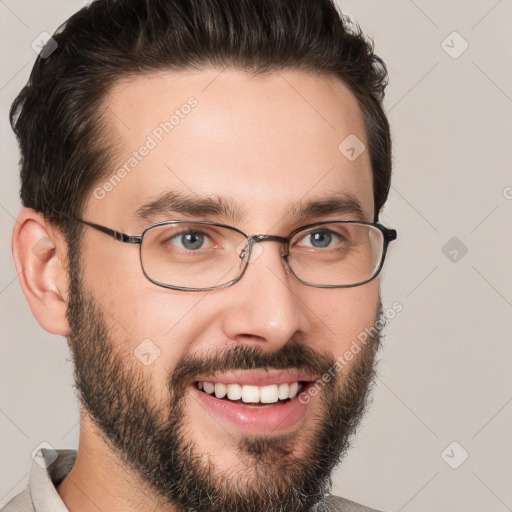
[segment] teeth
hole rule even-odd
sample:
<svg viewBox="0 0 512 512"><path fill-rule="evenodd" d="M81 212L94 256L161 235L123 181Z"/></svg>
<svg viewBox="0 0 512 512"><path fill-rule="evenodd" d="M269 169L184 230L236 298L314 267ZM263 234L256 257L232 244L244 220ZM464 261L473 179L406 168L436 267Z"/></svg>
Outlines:
<svg viewBox="0 0 512 512"><path fill-rule="evenodd" d="M278 393L279 389L277 385L269 385L261 388L260 391L260 399L261 403L275 403L279 400Z"/></svg>
<svg viewBox="0 0 512 512"><path fill-rule="evenodd" d="M241 400L245 403L255 403L270 404L278 402L280 400L292 399L296 397L302 387L299 382L285 383L279 385L275 384L264 386L245 385L204 382L197 382L197 388L211 395L215 395L216 398L221 399L226 397L231 400Z"/></svg>
<svg viewBox="0 0 512 512"><path fill-rule="evenodd" d="M213 394L215 387L213 383L207 382L205 382L203 383L204 391L209 394Z"/></svg>
<svg viewBox="0 0 512 512"><path fill-rule="evenodd" d="M231 400L237 400L241 399L242 395L242 388L240 385L236 384L228 384L227 387L227 397Z"/></svg>
<svg viewBox="0 0 512 512"><path fill-rule="evenodd" d="M289 398L289 384L285 383L280 385L279 384L278 397L281 401L282 400Z"/></svg>
<svg viewBox="0 0 512 512"><path fill-rule="evenodd" d="M291 399L293 398L297 395L299 386L298 382L293 382L295 383L290 384L288 397Z"/></svg>
<svg viewBox="0 0 512 512"><path fill-rule="evenodd" d="M243 402L248 403L258 403L260 400L260 391L258 386L244 385L241 390L241 397Z"/></svg>
<svg viewBox="0 0 512 512"><path fill-rule="evenodd" d="M221 383L216 383L215 386L215 396L220 399L225 397L227 393L227 389L225 384Z"/></svg>

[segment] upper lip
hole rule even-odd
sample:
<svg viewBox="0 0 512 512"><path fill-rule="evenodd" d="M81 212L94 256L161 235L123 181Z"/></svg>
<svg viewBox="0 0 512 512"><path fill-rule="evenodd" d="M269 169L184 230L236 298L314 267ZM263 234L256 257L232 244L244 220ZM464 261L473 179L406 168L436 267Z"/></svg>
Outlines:
<svg viewBox="0 0 512 512"><path fill-rule="evenodd" d="M280 384L304 381L316 381L318 377L303 371L295 370L272 370L243 370L213 374L205 376L200 376L194 379L195 382L204 381L216 383L264 386L275 384Z"/></svg>

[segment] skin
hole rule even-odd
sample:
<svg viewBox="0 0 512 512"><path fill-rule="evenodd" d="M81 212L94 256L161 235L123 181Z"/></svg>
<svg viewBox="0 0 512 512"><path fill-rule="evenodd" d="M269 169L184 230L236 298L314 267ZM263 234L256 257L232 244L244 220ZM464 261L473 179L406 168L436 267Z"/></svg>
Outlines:
<svg viewBox="0 0 512 512"><path fill-rule="evenodd" d="M350 193L360 201L367 221L374 219L372 175L368 150L352 162L338 151L339 144L351 133L367 144L362 117L354 95L337 79L286 70L256 79L240 71L208 69L193 73L162 72L119 82L104 101L103 118L117 149L112 174L140 147L153 130L192 95L199 101L197 107L110 192L102 200L89 193L82 218L137 236L148 223L133 214L142 204L166 191L177 190L204 197L218 194L235 199L245 211L245 217L237 221L221 217L201 218L232 225L249 234L288 235L294 228L318 220L340 220L339 216L313 218L300 222L286 214L297 201L330 196L335 191ZM87 227L83 234L82 271L87 290L103 312L117 352L128 365L137 365L152 391L152 404L164 408L169 375L183 355L204 353L238 345L272 353L291 341L301 341L316 351L342 355L359 333L374 325L379 299L379 278L358 287L343 289L324 289L305 286L284 268L277 243L262 243L262 253L250 265L242 279L232 287L207 293L169 290L152 284L141 272L137 246L121 243ZM78 456L73 469L57 490L69 510L92 511L155 510L160 500L118 456L82 408ZM62 235L35 211L24 208L13 232L13 252L23 291L38 322L46 331L65 336L71 334L66 314L69 281L66 248ZM248 461L242 459L230 433L188 392L184 404L190 442L213 462L219 474L244 470ZM304 453L308 436L315 432L314 416L323 413L321 400L312 398L303 421L287 431L295 434L295 456ZM161 355L147 368L134 358L133 350L147 337L159 348Z"/></svg>

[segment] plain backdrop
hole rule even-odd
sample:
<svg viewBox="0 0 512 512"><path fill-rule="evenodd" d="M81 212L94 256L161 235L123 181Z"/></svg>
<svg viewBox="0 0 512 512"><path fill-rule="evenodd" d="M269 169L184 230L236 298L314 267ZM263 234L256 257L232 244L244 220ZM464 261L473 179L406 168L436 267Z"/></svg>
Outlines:
<svg viewBox="0 0 512 512"><path fill-rule="evenodd" d="M375 41L377 52L389 66L390 80L385 104L394 132L394 178L390 197L381 222L398 230L400 237L390 252L382 280L382 295L385 308L398 300L404 308L387 327L372 404L346 459L334 475L334 492L383 510L413 512L503 512L512 509L512 347L512 230L512 0L477 0L343 0L342 7ZM85 3L75 0L1 0L0 5L1 70L0 85L0 234L1 238L0 313L0 506L27 486L32 451L43 441L57 448L76 448L78 437L78 408L73 388L72 369L65 339L45 333L34 320L18 283L10 249L11 228L20 209L17 144L8 124L8 106L26 81L36 55L30 44L43 32L50 32Z"/></svg>

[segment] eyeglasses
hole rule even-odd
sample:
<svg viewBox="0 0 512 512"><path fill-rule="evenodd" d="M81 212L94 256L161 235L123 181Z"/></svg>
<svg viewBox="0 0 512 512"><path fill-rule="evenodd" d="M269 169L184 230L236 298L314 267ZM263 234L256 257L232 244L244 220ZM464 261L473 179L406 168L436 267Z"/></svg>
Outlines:
<svg viewBox="0 0 512 512"><path fill-rule="evenodd" d="M186 291L205 291L229 287L241 279L250 262L253 255L257 256L256 245L268 241L280 242L283 249L281 256L288 269L305 285L323 288L347 288L364 284L375 278L382 269L388 244L397 238L396 230L387 228L377 223L363 222L347 220L325 221L307 225L294 230L288 237L269 235L247 235L235 227L206 221L173 220L155 223L145 227L140 236L131 236L91 222L75 219L122 242L139 245L141 266L144 274L154 284L170 289Z"/></svg>

